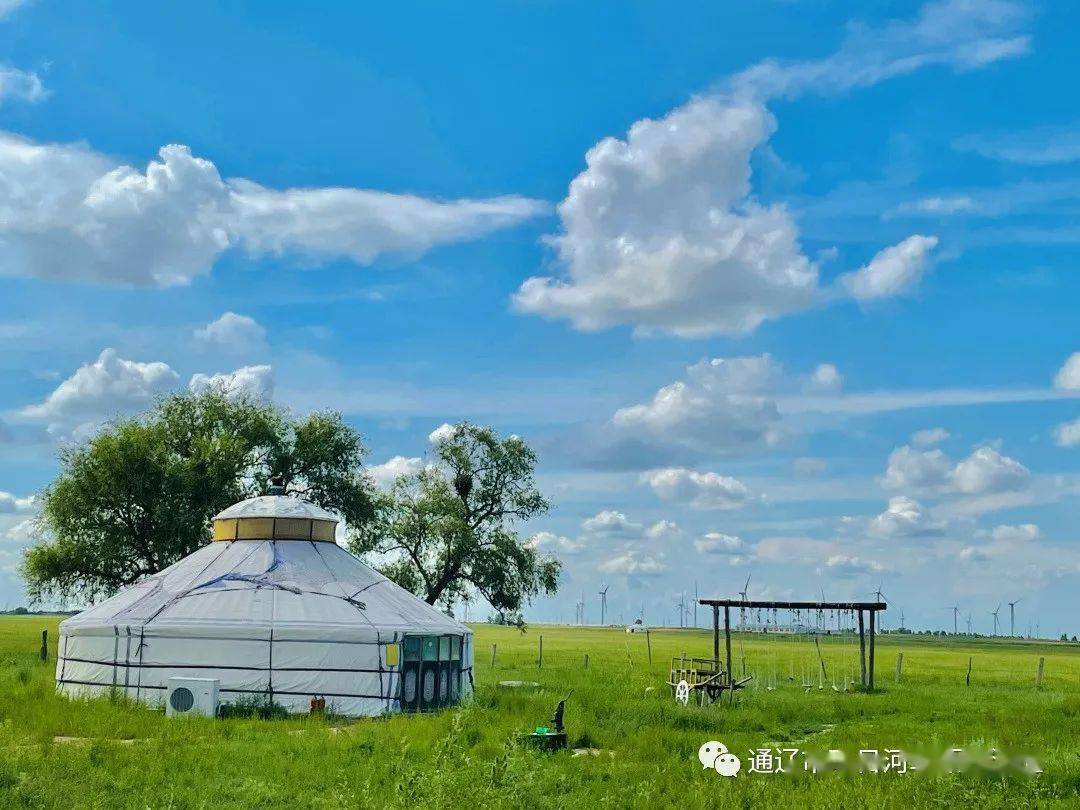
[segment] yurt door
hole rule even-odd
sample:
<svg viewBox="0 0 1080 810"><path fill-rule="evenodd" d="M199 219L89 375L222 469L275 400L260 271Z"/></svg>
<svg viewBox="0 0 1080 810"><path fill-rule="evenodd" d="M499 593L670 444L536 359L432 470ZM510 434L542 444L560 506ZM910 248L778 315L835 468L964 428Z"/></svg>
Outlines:
<svg viewBox="0 0 1080 810"><path fill-rule="evenodd" d="M401 664L402 673L400 702L403 711L425 711L456 703L460 696L461 636L409 636L404 639L404 659Z"/></svg>
<svg viewBox="0 0 1080 810"><path fill-rule="evenodd" d="M402 676L400 702L403 711L422 711L435 708L439 705L439 663L438 659L439 645L439 638L435 636L407 636L404 640L404 660L401 665Z"/></svg>
<svg viewBox="0 0 1080 810"><path fill-rule="evenodd" d="M421 701L423 637L417 636L406 636L403 641L403 659L401 663L401 687L400 702L402 711L411 712L420 711Z"/></svg>
<svg viewBox="0 0 1080 810"><path fill-rule="evenodd" d="M420 710L430 710L436 708L440 705L439 694L440 670L439 659L439 636L424 636L423 641L423 651L420 684Z"/></svg>

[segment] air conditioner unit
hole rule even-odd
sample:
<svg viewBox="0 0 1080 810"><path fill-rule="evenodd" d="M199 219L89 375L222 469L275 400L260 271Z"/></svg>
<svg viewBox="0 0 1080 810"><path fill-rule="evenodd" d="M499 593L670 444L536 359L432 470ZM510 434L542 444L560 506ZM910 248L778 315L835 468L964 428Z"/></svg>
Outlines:
<svg viewBox="0 0 1080 810"><path fill-rule="evenodd" d="M219 700L219 679L213 679L182 677L172 677L168 679L166 695L166 716L198 715L212 717L217 715Z"/></svg>

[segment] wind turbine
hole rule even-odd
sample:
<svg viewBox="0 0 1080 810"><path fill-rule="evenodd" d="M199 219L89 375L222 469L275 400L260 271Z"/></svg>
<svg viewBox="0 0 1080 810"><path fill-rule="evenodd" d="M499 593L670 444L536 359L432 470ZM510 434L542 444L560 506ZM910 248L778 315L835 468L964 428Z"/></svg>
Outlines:
<svg viewBox="0 0 1080 810"><path fill-rule="evenodd" d="M1014 611L1016 603L1017 605L1021 600L1019 599L1008 603L1010 607L1010 636L1015 638L1015 616Z"/></svg>
<svg viewBox="0 0 1080 810"><path fill-rule="evenodd" d="M954 635L958 634L957 623L959 612L958 606L954 606L952 609L954 614Z"/></svg>
<svg viewBox="0 0 1080 810"><path fill-rule="evenodd" d="M742 602L747 602L748 587L752 574L748 574L743 590L739 592L740 597ZM745 608L740 606L740 627L745 626Z"/></svg>
<svg viewBox="0 0 1080 810"><path fill-rule="evenodd" d="M899 626L901 630L905 630L905 618L903 609L901 607L900 612L900 624Z"/></svg>
<svg viewBox="0 0 1080 810"><path fill-rule="evenodd" d="M972 619L970 611L966 618L967 631L967 635L972 635Z"/></svg>
<svg viewBox="0 0 1080 810"><path fill-rule="evenodd" d="M874 593L875 598L877 603L882 603L884 595L881 589L881 584L879 581L879 587ZM877 617L878 624L877 629L878 633L884 629L882 622L883 614Z"/></svg>
<svg viewBox="0 0 1080 810"><path fill-rule="evenodd" d="M606 596L609 586L610 585L605 585L599 592L601 599L601 626L604 626L605 622L606 608Z"/></svg>
<svg viewBox="0 0 1080 810"><path fill-rule="evenodd" d="M698 607L699 598L698 589L698 584L695 579L695 588L694 595L693 612L694 628L697 629L698 625L697 611Z"/></svg>
<svg viewBox="0 0 1080 810"><path fill-rule="evenodd" d="M995 611L990 612L993 618L993 632L994 636L998 636L998 630L999 620L998 618L1001 604L1000 602Z"/></svg>

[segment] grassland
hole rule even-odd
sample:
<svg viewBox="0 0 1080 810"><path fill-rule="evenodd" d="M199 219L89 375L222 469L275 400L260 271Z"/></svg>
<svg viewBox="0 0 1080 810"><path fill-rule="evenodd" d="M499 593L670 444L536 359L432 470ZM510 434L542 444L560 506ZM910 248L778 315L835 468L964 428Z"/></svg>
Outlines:
<svg viewBox="0 0 1080 810"><path fill-rule="evenodd" d="M346 724L320 718L285 720L167 720L161 713L108 701L71 702L54 694L52 666L37 662L40 629L56 637L56 620L42 617L0 618L0 807L389 807L765 807L771 808L924 807L1080 807L1080 646L1063 644L884 636L878 646L879 691L871 694L800 688L812 649L805 641L737 637L734 651L763 682L774 678L778 688L747 690L735 706L677 707L665 686L669 658L680 653L710 655L711 639L704 631L656 631L651 634L653 665L648 664L645 638L611 630L530 626L528 632L485 626L476 627L476 694L466 706L429 715L389 717ZM708 739L719 739L738 754L769 744L818 749L944 748L979 743L1033 754L1045 771L1040 777L975 775L823 774L793 778L749 774L726 780L699 765L696 750ZM547 721L558 698L572 689L566 721L574 745L604 750L602 756L543 755L519 745L517 735ZM830 681L855 667L854 644L833 639L824 646ZM538 681L539 689L500 688L499 680ZM1046 657L1044 688L1034 688L1038 657ZM894 683L896 652L904 652L903 680ZM544 666L537 668L538 635L544 635ZM972 660L972 685L964 685L969 656ZM497 645L495 668L491 667L491 644Z"/></svg>

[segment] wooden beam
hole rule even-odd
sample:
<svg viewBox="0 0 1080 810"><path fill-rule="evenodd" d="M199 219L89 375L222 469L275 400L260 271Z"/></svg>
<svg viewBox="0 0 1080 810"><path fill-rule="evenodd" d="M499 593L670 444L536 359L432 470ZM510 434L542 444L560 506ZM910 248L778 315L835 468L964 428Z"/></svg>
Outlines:
<svg viewBox="0 0 1080 810"><path fill-rule="evenodd" d="M858 610L858 627L860 647L860 661L861 687L866 689L867 679L865 649L864 614L862 610Z"/></svg>
<svg viewBox="0 0 1080 810"><path fill-rule="evenodd" d="M726 651L726 668L728 675L729 685L733 680L731 646L730 619L730 608L725 606L724 611L725 641Z"/></svg>
<svg viewBox="0 0 1080 810"><path fill-rule="evenodd" d="M717 607L738 607L745 608L811 610L815 609L832 610L861 610L873 612L886 610L888 605L884 602L837 602L815 601L764 601L732 599L698 599L699 604Z"/></svg>
<svg viewBox="0 0 1080 810"><path fill-rule="evenodd" d="M719 649L720 651L719 628L719 606L712 606L713 618L713 657L718 666L720 659Z"/></svg>
<svg viewBox="0 0 1080 810"><path fill-rule="evenodd" d="M869 688L872 692L874 688L875 656L875 628L876 624L875 619L876 613L871 611L869 615L869 629L870 633L869 646Z"/></svg>

